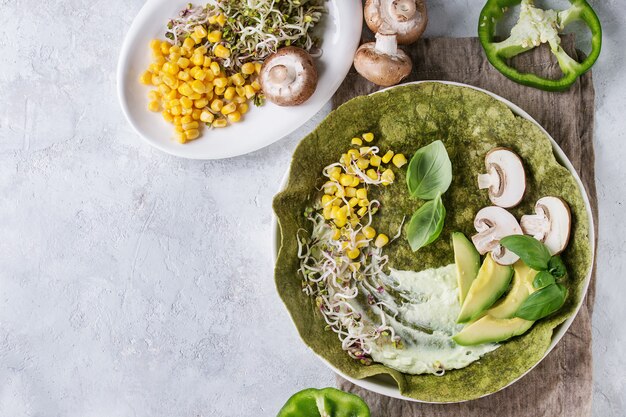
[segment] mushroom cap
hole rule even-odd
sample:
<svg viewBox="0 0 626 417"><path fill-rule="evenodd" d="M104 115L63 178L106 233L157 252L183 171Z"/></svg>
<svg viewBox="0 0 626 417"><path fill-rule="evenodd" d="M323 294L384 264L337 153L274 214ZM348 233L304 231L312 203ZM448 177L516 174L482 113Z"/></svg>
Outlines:
<svg viewBox="0 0 626 417"><path fill-rule="evenodd" d="M516 206L523 198L526 187L526 180L524 167L520 157L512 151L506 148L499 147L493 149L488 152L485 158L485 165L488 173L479 175L478 180L479 189L489 188L489 197L492 203L497 206L507 208Z"/></svg>
<svg viewBox="0 0 626 417"><path fill-rule="evenodd" d="M571 213L568 205L562 198L551 196L547 196L538 200L535 206L535 215L524 215L521 219L521 226L524 233L532 236L546 245L552 255L560 254L567 246L570 237L571 227Z"/></svg>
<svg viewBox="0 0 626 417"><path fill-rule="evenodd" d="M301 48L291 46L283 48L266 58L259 74L259 81L266 99L280 106L289 106L302 104L311 97L317 87L318 75L312 56Z"/></svg>
<svg viewBox="0 0 626 417"><path fill-rule="evenodd" d="M403 51L396 48L393 53L385 53L389 51L379 49L376 44L380 45L380 39L383 37L395 36L377 34L377 42L366 43L360 46L355 54L354 65L357 72L370 81L378 85L385 87L391 86L397 84L411 73L412 66L412 62L409 56Z"/></svg>
<svg viewBox="0 0 626 417"><path fill-rule="evenodd" d="M519 234L523 234L520 225L512 214L503 208L495 206L490 206L482 209L477 213L474 222L474 226L478 233L471 238L478 252L483 255L491 251L494 261L502 265L510 265L516 262L520 258L516 254L500 245L500 240L507 236Z"/></svg>
<svg viewBox="0 0 626 417"><path fill-rule="evenodd" d="M367 26L375 33L379 32L381 27L385 27L396 33L398 37L398 43L404 45L410 44L416 41L422 34L426 27L428 18L424 0L367 0L364 9L364 15Z"/></svg>

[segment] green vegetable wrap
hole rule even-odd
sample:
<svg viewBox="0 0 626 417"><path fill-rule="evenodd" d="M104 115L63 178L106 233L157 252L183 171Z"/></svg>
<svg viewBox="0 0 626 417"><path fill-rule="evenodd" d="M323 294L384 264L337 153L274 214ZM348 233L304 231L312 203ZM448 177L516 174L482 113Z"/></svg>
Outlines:
<svg viewBox="0 0 626 417"><path fill-rule="evenodd" d="M571 6L563 11L545 10L534 7L533 0L488 0L481 12L478 25L478 35L487 57L491 64L505 76L518 83L549 91L563 91L568 89L578 78L592 67L600 54L602 41L602 33L601 24L592 7L584 0L570 0ZM555 56L563 73L562 77L558 79L545 78L532 73L524 73L520 72L508 64L507 60L517 55L540 45L542 43L549 43L552 52ZM568 24L579 20L583 21L591 31L591 40L592 50L585 60L579 63L568 55L561 46L559 34ZM496 24L504 15L507 8L521 4L520 17L516 25L512 28L510 37L500 42L495 41Z"/></svg>

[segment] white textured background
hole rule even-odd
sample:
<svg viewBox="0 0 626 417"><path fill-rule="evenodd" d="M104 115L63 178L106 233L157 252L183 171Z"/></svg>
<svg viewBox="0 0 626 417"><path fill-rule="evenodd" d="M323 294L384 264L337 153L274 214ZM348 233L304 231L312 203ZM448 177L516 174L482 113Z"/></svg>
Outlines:
<svg viewBox="0 0 626 417"><path fill-rule="evenodd" d="M290 394L303 387L333 385L333 375L304 347L274 291L270 247L271 200L298 140L318 123L328 107L295 135L253 154L226 161L205 162L176 159L151 149L135 135L124 119L116 99L115 70L120 44L142 1L103 0L54 2L0 0L0 417L34 416L119 417L273 416ZM605 30L604 51L594 71L597 99L597 182L600 201L600 241L598 261L598 293L594 319L595 417L621 417L626 415L626 357L625 248L626 156L626 81L624 48L626 11L621 0L594 1ZM430 1L429 36L473 36L481 0Z"/></svg>

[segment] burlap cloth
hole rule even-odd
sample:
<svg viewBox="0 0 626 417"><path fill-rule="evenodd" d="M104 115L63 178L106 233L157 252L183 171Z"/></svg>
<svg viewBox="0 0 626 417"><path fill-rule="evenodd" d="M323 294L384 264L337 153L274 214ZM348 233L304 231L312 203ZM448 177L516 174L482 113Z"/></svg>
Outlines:
<svg viewBox="0 0 626 417"><path fill-rule="evenodd" d="M410 54L414 64L413 72L406 81L421 80L444 80L460 82L483 88L504 97L524 109L547 130L566 153L581 177L590 198L597 226L597 206L594 171L593 127L594 123L594 92L591 73L586 73L567 93L550 93L519 85L505 78L489 64L477 38L436 38L422 40L404 49ZM361 395L370 406L374 417L444 417L488 417L591 416L592 388L591 316L594 297L594 280L593 278L585 303L565 336L541 364L515 384L495 394L477 400L456 404L423 404L399 400L369 392L338 377L336 382L340 388ZM361 77L352 70L332 100L335 107L354 97L378 90L376 86ZM543 48L516 58L516 66L522 70L558 74L558 66L550 57L549 50ZM564 38L564 47L572 56L576 56L572 38ZM371 38L371 34L364 32L364 38Z"/></svg>

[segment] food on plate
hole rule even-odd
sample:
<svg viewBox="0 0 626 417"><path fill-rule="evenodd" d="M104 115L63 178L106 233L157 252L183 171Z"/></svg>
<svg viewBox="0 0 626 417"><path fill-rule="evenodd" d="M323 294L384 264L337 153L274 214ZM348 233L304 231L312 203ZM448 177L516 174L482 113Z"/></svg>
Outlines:
<svg viewBox="0 0 626 417"><path fill-rule="evenodd" d="M500 207L507 208L516 206L522 199L526 188L525 171L521 159L513 152L507 149L501 148L495 148L488 152L485 158L485 162L487 173L478 175L478 184L480 189L488 189L490 199L493 204Z"/></svg>
<svg viewBox="0 0 626 417"><path fill-rule="evenodd" d="M402 395L433 402L469 400L495 391L521 376L542 358L551 342L552 330L572 314L583 295L591 260L588 219L583 196L573 175L556 161L548 137L534 124L514 115L506 105L481 92L468 88L438 83L424 83L396 88L350 101L330 114L296 149L286 187L273 201L281 233L276 269L276 286L304 341L335 368L354 379L387 373L397 381ZM493 205L487 192L476 187L476 178L485 172L485 157L501 147L515 153L524 167L525 192L518 204L507 209ZM558 255L533 236L524 236L518 220L535 211L535 203L548 195L566 200L571 213L571 236L565 249ZM546 235L548 226L538 217L535 222ZM410 219L421 211L419 223Z"/></svg>
<svg viewBox="0 0 626 417"><path fill-rule="evenodd" d="M374 83L381 86L391 86L397 84L409 75L413 65L411 59L405 52L398 48L395 34L380 32L376 34L376 41L363 44L358 49L355 55L354 64L356 71L365 78Z"/></svg>
<svg viewBox="0 0 626 417"><path fill-rule="evenodd" d="M215 0L203 6L189 5L167 24L164 41L155 38L150 44L153 61L140 77L140 82L157 88L150 91L148 109L154 112L160 112L165 120L174 125L176 139L183 144L201 136L203 127L222 128L242 120L250 108L250 104L263 105L264 97L259 77L264 61L271 56L293 53L296 49L304 54L312 53L319 54L319 40L313 36L312 31L321 18L324 8L321 0L312 0L304 2L275 2L271 1L245 2L230 0ZM311 91L307 90L294 101L302 100ZM273 90L268 94L274 98L277 93ZM310 88L311 83L308 77L306 85Z"/></svg>
<svg viewBox="0 0 626 417"><path fill-rule="evenodd" d="M545 244L553 255L561 253L566 247L569 240L571 227L571 216L569 207L565 201L558 197L549 196L540 198L535 205L535 214L522 216L520 224L524 234L533 236L536 239Z"/></svg>
<svg viewBox="0 0 626 417"><path fill-rule="evenodd" d="M372 32L377 33L382 29L395 33L399 44L405 45L414 43L423 33L427 24L427 14L425 2L421 0L367 0L364 9L364 16L366 24Z"/></svg>
<svg viewBox="0 0 626 417"><path fill-rule="evenodd" d="M359 396L330 387L321 389L310 388L302 390L291 396L279 412L277 417L370 417L370 411L368 406Z"/></svg>
<svg viewBox="0 0 626 417"><path fill-rule="evenodd" d="M315 90L318 78L317 71L311 55L301 48L295 47L285 47L266 58L259 75L259 81L266 99L280 106L290 106L302 104L311 97Z"/></svg>
<svg viewBox="0 0 626 417"><path fill-rule="evenodd" d="M536 7L533 0L488 0L481 12L479 19L478 35L490 63L505 76L518 83L549 91L566 91L583 74L593 66L600 54L602 41L602 33L601 24L592 7L584 0L569 0L571 6L564 10L546 10ZM521 73L507 62L511 58L547 42L563 74L561 78L555 79L545 78L533 73ZM580 63L569 56L562 48L559 34L570 24L577 21L583 21L591 32L591 43L592 49L588 56ZM496 42L496 26L503 18L508 9L521 4L518 20L507 39Z"/></svg>

